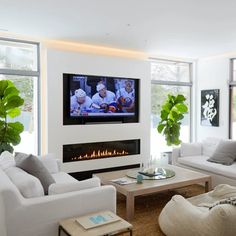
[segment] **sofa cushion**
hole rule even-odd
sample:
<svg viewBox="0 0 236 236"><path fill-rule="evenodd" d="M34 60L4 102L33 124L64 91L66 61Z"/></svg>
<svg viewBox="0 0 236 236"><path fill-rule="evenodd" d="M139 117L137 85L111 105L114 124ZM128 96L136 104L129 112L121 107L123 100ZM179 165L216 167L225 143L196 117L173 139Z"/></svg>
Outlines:
<svg viewBox="0 0 236 236"><path fill-rule="evenodd" d="M52 176L56 183L67 183L75 182L79 181L75 179L75 178L68 174L64 172L60 172L52 174Z"/></svg>
<svg viewBox="0 0 236 236"><path fill-rule="evenodd" d="M208 172L211 172L215 174L220 175L227 177L232 178L236 180L236 162L229 166L223 165L216 164L218 163L209 162L206 160L210 157L204 156L190 156L188 157L183 157L178 159L178 162L183 165L196 168L200 170L204 170Z"/></svg>
<svg viewBox="0 0 236 236"><path fill-rule="evenodd" d="M17 167L9 167L5 172L12 182L18 189L22 195L26 198L30 198L44 196L44 192L43 187L41 183L37 178L32 175L29 174L23 170Z"/></svg>
<svg viewBox="0 0 236 236"><path fill-rule="evenodd" d="M44 155L39 157L39 158L42 162L43 164L51 174L53 174L59 172L59 168L57 160L55 154L51 153Z"/></svg>
<svg viewBox="0 0 236 236"><path fill-rule="evenodd" d="M184 156L192 156L201 155L202 151L202 147L201 143L183 143L181 144L180 153L181 157Z"/></svg>
<svg viewBox="0 0 236 236"><path fill-rule="evenodd" d="M59 172L59 167L58 162L55 155L56 154L50 153L47 154L42 156L40 156L37 158L41 161L42 161L43 164L51 174ZM15 155L16 166L18 166L18 164L24 160L29 157L29 154L24 153L20 152L16 152Z"/></svg>
<svg viewBox="0 0 236 236"><path fill-rule="evenodd" d="M9 152L7 151L5 151L1 153L0 158L0 167L2 170L6 170L7 168L16 166L15 160L13 155Z"/></svg>
<svg viewBox="0 0 236 236"><path fill-rule="evenodd" d="M97 178L92 178L90 179L86 179L88 180L74 182L68 183L55 183L49 186L49 195L59 194L64 193L70 192L83 190L91 188L98 187L100 186L100 180Z"/></svg>
<svg viewBox="0 0 236 236"><path fill-rule="evenodd" d="M214 152L217 146L220 141L220 139L218 138L213 137L210 137L206 138L206 139L202 141L202 153L205 157L206 156L210 157Z"/></svg>
<svg viewBox="0 0 236 236"><path fill-rule="evenodd" d="M221 140L218 145L215 151L214 152L207 161L212 162L213 162L225 165L232 165L236 158L236 141L230 140Z"/></svg>
<svg viewBox="0 0 236 236"><path fill-rule="evenodd" d="M55 181L52 176L47 169L43 164L37 157L30 154L28 158L25 159L17 164L18 167L33 175L40 180L41 183L44 189L44 193L47 194L48 194L48 188L51 184L55 183Z"/></svg>
<svg viewBox="0 0 236 236"><path fill-rule="evenodd" d="M20 165L21 161L22 162L30 156L30 154L20 152L16 152L15 154L15 158L16 166Z"/></svg>

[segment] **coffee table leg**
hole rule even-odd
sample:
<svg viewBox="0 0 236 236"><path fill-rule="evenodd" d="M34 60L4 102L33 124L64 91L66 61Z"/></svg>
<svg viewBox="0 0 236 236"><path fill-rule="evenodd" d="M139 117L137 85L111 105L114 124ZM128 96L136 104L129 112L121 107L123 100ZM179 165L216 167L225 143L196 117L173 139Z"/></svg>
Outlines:
<svg viewBox="0 0 236 236"><path fill-rule="evenodd" d="M70 236L70 234L60 225L59 224L58 232L58 236L61 236L61 231L63 231L66 235Z"/></svg>
<svg viewBox="0 0 236 236"><path fill-rule="evenodd" d="M212 190L212 186L211 177L209 180L205 182L205 192L208 192Z"/></svg>
<svg viewBox="0 0 236 236"><path fill-rule="evenodd" d="M132 194L128 194L126 197L126 217L128 221L132 220L134 216L134 196Z"/></svg>

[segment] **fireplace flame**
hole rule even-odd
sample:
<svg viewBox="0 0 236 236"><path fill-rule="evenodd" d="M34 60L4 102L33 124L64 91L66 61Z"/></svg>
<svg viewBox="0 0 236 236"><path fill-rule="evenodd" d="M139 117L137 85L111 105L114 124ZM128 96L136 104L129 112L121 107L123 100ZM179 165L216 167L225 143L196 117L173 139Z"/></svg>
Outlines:
<svg viewBox="0 0 236 236"><path fill-rule="evenodd" d="M90 154L86 153L85 155L82 155L75 157L72 158L72 162L74 160L83 160L88 159L88 160L100 158L113 157L117 157L126 155L130 154L128 152L124 150L120 151L118 151L115 149L112 151L110 151L106 149L107 150L99 150L97 151L93 150Z"/></svg>

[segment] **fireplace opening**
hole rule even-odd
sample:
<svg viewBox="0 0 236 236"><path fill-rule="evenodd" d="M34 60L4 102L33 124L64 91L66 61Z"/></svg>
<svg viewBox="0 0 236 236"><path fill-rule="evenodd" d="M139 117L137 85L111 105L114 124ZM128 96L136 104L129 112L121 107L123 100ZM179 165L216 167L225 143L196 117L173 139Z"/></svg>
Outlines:
<svg viewBox="0 0 236 236"><path fill-rule="evenodd" d="M125 156L140 154L140 139L134 139L136 140L131 140L111 141L103 142L85 143L75 144L63 145L63 162L70 162L87 160L91 160L104 158L117 157L127 157Z"/></svg>

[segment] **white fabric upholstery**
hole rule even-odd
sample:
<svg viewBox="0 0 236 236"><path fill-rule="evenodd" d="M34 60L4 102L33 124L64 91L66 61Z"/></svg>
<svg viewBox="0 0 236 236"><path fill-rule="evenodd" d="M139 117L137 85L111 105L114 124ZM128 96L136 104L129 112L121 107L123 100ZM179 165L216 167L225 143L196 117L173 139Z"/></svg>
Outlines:
<svg viewBox="0 0 236 236"><path fill-rule="evenodd" d="M100 179L95 177L93 178L81 181L74 182L68 183L55 183L49 186L49 195L59 194L64 193L76 191L78 191L91 188L98 187L100 186Z"/></svg>
<svg viewBox="0 0 236 236"><path fill-rule="evenodd" d="M204 174L207 174L212 176L212 186L214 187L222 183L231 185L236 186L236 162L235 162L230 166L209 162L206 160L210 158L208 157L210 156L204 154L212 154L215 150L217 146L220 141L220 139L216 138L206 138L208 139L202 141L202 153L201 155L191 156L181 156L181 148L174 148L172 152L172 164L175 165L187 168L193 170L201 172Z"/></svg>
<svg viewBox="0 0 236 236"><path fill-rule="evenodd" d="M13 155L9 152L7 151L5 151L1 153L0 158L0 168L3 170L5 170L10 167L16 166L15 160Z"/></svg>
<svg viewBox="0 0 236 236"><path fill-rule="evenodd" d="M63 219L91 213L95 211L109 210L116 213L116 189L112 186L101 186L78 191L48 196L44 196L35 198L24 198L16 186L12 182L5 172L0 167L0 235L3 236L57 236L58 222ZM68 182L69 183L77 181L72 177L62 172L53 174L55 179L62 183Z"/></svg>
<svg viewBox="0 0 236 236"><path fill-rule="evenodd" d="M77 180L70 175L64 172L60 172L52 174L52 176L54 179L56 183L67 183L74 182L78 182Z"/></svg>
<svg viewBox="0 0 236 236"><path fill-rule="evenodd" d="M40 156L39 158L51 174L57 173L59 172L59 168L57 158L56 160L55 154L51 153L48 154L43 156Z"/></svg>
<svg viewBox="0 0 236 236"><path fill-rule="evenodd" d="M181 145L180 152L181 156L192 156L201 155L202 153L202 147L201 143L182 143Z"/></svg>
<svg viewBox="0 0 236 236"><path fill-rule="evenodd" d="M202 141L202 154L209 157L212 156L212 155L214 152L217 146L220 141L220 139L218 138L210 137Z"/></svg>
<svg viewBox="0 0 236 236"><path fill-rule="evenodd" d="M200 169L217 174L222 175L227 177L232 178L236 180L236 162L229 166L224 165L211 162L209 162L206 160L210 157L204 156L191 156L187 157L183 157L179 158L178 162L181 164L196 168Z"/></svg>
<svg viewBox="0 0 236 236"><path fill-rule="evenodd" d="M44 192L43 187L41 183L37 178L32 175L29 174L23 170L17 167L11 167L6 170L5 171L5 172L11 180L13 184L17 187L22 195L26 198L31 198L44 196Z"/></svg>
<svg viewBox="0 0 236 236"><path fill-rule="evenodd" d="M210 210L206 207L203 207L204 204L212 202L216 200L224 199L226 195L229 196L231 191L231 196L236 196L235 192L236 189L229 186L230 187L225 186L219 186L221 191L217 190L209 193L200 195L191 199L185 200L181 195L175 195L167 204L162 211L159 217L159 223L162 230L167 236L221 236L225 235L230 236L234 236L236 231L236 226L235 222L236 218L236 207L228 204L225 204L216 206ZM226 190L224 195L222 190ZM220 192L219 196L216 192Z"/></svg>

